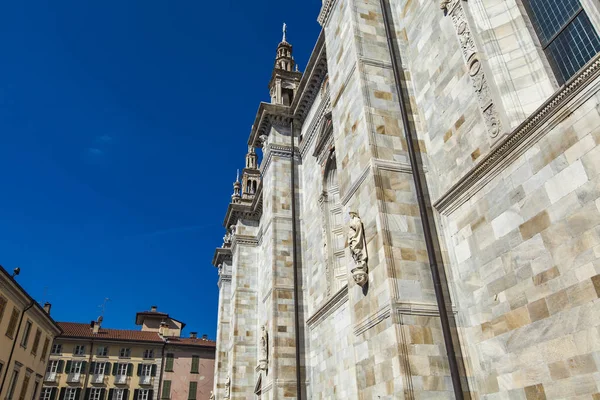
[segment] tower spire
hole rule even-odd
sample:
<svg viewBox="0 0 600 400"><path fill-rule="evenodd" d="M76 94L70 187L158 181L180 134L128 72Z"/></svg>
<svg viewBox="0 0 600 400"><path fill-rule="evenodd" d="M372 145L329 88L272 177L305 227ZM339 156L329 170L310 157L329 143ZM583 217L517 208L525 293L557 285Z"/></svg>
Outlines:
<svg viewBox="0 0 600 400"><path fill-rule="evenodd" d="M283 37L282 42L287 42L286 38L287 30L287 25L284 21L283 26Z"/></svg>

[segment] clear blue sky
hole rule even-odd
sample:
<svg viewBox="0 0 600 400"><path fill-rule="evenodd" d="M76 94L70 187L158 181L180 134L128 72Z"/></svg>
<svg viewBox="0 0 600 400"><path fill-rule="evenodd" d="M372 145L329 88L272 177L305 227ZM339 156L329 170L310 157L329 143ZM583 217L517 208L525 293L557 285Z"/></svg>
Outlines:
<svg viewBox="0 0 600 400"><path fill-rule="evenodd" d="M154 305L189 324L186 330L215 337L218 294L216 269L211 264L214 249L221 244L223 220L237 169L243 167L247 139L259 102L268 99L268 85L283 21L289 25L288 38L303 71L320 29L316 20L321 0L254 1L238 0L115 0L101 1L62 0L58 1L4 1L0 7L0 228L0 263L8 270L21 266L19 281L37 301L51 301L55 320L87 322L98 317L103 298L110 297L105 314L105 327L135 329L134 313Z"/></svg>

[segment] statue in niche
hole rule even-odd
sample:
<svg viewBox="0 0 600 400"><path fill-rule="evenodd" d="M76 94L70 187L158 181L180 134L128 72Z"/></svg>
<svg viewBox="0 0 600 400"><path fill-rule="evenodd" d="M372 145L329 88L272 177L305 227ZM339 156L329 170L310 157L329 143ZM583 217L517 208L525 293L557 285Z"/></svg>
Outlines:
<svg viewBox="0 0 600 400"><path fill-rule="evenodd" d="M368 258L367 254L366 243L362 221L356 212L352 211L349 214L351 218L349 225L349 228L347 240L347 244L350 250L353 259L356 265L351 271L355 282L362 287L368 282L368 269L367 262Z"/></svg>
<svg viewBox="0 0 600 400"><path fill-rule="evenodd" d="M225 388L225 398L228 399L230 398L231 386L231 380L229 376L228 376L226 381Z"/></svg>
<svg viewBox="0 0 600 400"><path fill-rule="evenodd" d="M261 333L259 351L259 358L258 362L260 370L267 370L268 366L268 334L267 329L264 324L261 329Z"/></svg>

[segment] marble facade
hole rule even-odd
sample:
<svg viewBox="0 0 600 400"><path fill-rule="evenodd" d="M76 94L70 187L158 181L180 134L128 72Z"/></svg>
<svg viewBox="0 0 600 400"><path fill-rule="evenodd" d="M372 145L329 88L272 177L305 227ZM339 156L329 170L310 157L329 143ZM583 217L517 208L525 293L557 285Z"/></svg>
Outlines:
<svg viewBox="0 0 600 400"><path fill-rule="evenodd" d="M520 0L350 0L325 0L319 15L323 29L304 73L295 71L291 45L284 39L279 46L270 86L272 103L261 103L248 142L251 150L224 219L229 238L216 252L212 263L219 268L219 313L214 393L216 399L448 399L456 397L430 264L436 259L447 303L444 313L452 323L451 340L455 347L463 399L600 399L600 57L596 55L564 85L559 87ZM351 210L361 217L368 258L368 284L357 286L350 271L357 266L346 243ZM393 66L398 62L410 122L404 125ZM401 59L392 60L381 5L388 7L395 46ZM422 217L430 218L439 252L429 255ZM404 126L413 128L419 165L412 165ZM597 3L580 2L597 30L600 13ZM425 213L417 196L416 180L425 184ZM244 182L259 180L255 190Z"/></svg>

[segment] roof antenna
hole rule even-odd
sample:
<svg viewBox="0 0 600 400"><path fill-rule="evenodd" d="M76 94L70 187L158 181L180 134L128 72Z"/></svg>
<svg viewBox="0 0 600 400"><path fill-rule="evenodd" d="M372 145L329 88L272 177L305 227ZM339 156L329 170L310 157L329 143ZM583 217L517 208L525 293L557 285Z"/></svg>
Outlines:
<svg viewBox="0 0 600 400"><path fill-rule="evenodd" d="M103 320L104 315L106 308L107 303L111 300L109 298L105 298L102 305L98 306L101 310L100 316L99 319L102 320Z"/></svg>

